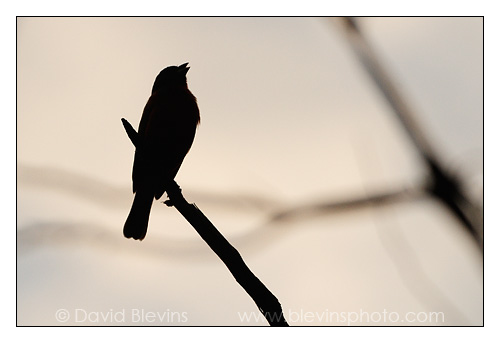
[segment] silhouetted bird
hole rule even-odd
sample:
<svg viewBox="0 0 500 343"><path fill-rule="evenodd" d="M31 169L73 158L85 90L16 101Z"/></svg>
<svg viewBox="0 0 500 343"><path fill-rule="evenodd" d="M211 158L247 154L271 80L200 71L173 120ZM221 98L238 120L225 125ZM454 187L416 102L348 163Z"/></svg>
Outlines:
<svg viewBox="0 0 500 343"><path fill-rule="evenodd" d="M156 78L152 90L152 94L146 105L139 125L132 177L135 196L130 213L125 223L123 231L125 237L142 240L146 234L153 198L159 199L166 190L166 186L176 175L193 142L197 126L200 120L199 111L195 96L188 90L186 76L189 68L186 63L179 66L171 66L162 70Z"/></svg>

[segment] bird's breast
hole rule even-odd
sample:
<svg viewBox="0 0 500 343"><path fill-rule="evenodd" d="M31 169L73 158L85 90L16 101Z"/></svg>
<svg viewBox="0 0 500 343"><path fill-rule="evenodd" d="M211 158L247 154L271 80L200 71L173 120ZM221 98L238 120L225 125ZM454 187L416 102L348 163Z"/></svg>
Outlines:
<svg viewBox="0 0 500 343"><path fill-rule="evenodd" d="M199 118L199 112L196 100L192 94L187 90L182 92L169 92L165 94L160 93L154 98L145 132L145 136L146 140L161 142L166 140L170 142L173 140L180 142L179 143L187 140L192 142Z"/></svg>

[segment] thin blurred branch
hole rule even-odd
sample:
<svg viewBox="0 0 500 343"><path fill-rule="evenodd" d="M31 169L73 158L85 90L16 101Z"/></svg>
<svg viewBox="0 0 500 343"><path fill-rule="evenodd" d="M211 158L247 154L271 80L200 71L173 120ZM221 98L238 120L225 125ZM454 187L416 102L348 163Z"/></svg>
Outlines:
<svg viewBox="0 0 500 343"><path fill-rule="evenodd" d="M240 284L256 303L259 309L271 326L288 326L282 311L281 303L251 271L245 263L239 253L225 238L201 211L193 204L189 204L183 196L180 188L174 180L171 180L167 188L167 193L170 199L164 202L168 206L174 206L194 228L202 238L219 257L227 267L235 279ZM122 118L122 122L129 137L137 149L140 145L137 133L128 122L128 121Z"/></svg>
<svg viewBox="0 0 500 343"><path fill-rule="evenodd" d="M367 72L384 96L392 108L395 114L428 167L430 180L425 190L430 194L442 201L473 237L481 251L483 251L483 211L482 206L475 204L463 190L462 183L456 176L452 175L444 169L433 148L417 120L417 116L399 90L390 75L380 62L375 51L371 46L354 18L347 17L342 19L342 26L347 39L355 53Z"/></svg>
<svg viewBox="0 0 500 343"><path fill-rule="evenodd" d="M403 190L390 191L375 193L370 195L337 201L323 202L308 204L287 209L274 213L270 219L270 222L277 222L295 220L299 218L321 215L322 214L330 214L336 212L355 210L359 210L365 207L380 206L388 205L398 203L405 200L412 200L420 198L423 194L419 189L401 189Z"/></svg>
<svg viewBox="0 0 500 343"><path fill-rule="evenodd" d="M111 183L93 176L84 174L74 171L55 167L39 166L17 162L17 173L18 187L31 187L42 188L50 191L61 192L75 198L88 201L101 207L109 207L122 208L125 204L129 205L130 201L130 189L127 187L114 185ZM199 202L201 202L219 207L226 210L247 211L252 211L258 214L265 214L271 210L286 207L286 205L279 200L270 198L265 195L259 195L244 193L230 193L208 192L200 191L196 189L191 189L186 191L190 195L197 198Z"/></svg>

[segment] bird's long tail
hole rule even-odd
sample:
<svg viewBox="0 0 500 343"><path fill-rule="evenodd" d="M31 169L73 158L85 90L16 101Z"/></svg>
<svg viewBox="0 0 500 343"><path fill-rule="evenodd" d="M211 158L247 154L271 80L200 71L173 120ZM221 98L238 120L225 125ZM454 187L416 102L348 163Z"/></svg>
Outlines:
<svg viewBox="0 0 500 343"><path fill-rule="evenodd" d="M135 195L131 210L123 228L123 233L126 238L133 238L137 240L141 240L145 237L147 230L150 212L154 196L153 192L141 191L137 191Z"/></svg>

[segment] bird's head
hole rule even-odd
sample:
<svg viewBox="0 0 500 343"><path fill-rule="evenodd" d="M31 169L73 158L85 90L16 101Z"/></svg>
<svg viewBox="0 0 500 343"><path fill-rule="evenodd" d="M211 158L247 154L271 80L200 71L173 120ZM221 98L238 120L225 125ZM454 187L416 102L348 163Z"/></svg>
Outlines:
<svg viewBox="0 0 500 343"><path fill-rule="evenodd" d="M160 72L156 78L153 86L152 93L153 93L163 88L180 87L186 87L187 84L186 75L190 67L188 67L188 62L178 66L170 66L164 69Z"/></svg>

